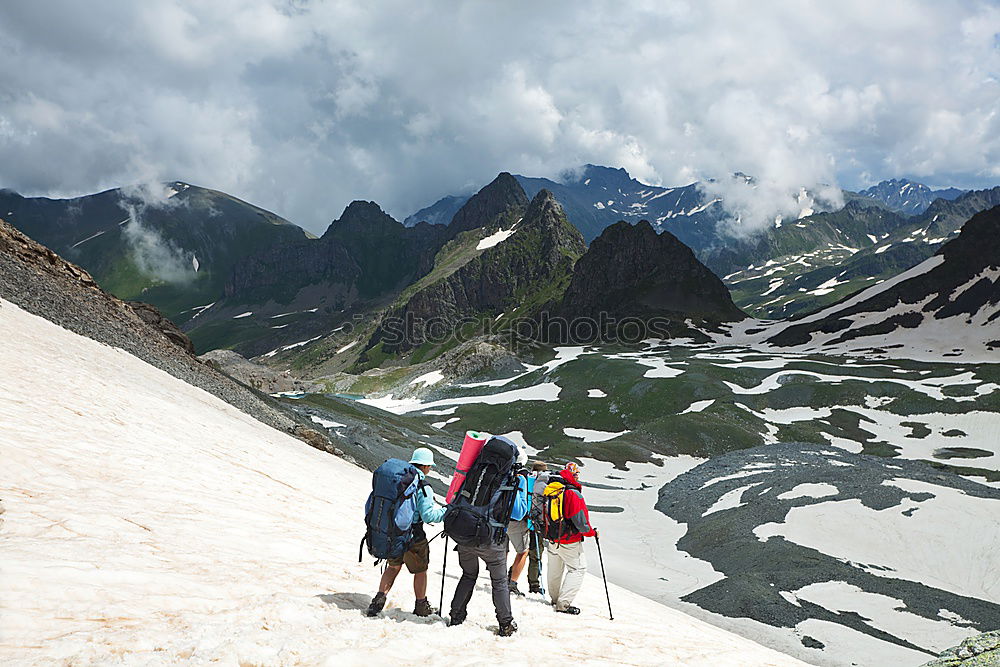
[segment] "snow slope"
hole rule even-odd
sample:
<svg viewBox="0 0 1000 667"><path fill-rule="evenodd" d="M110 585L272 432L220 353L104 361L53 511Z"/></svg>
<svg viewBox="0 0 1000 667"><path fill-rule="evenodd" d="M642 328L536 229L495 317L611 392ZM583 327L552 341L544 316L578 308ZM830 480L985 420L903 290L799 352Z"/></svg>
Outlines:
<svg viewBox="0 0 1000 667"><path fill-rule="evenodd" d="M369 487L369 473L267 427L212 396L182 382L124 352L80 337L0 300L0 367L5 381L0 386L0 494L7 508L0 549L0 663L193 664L433 664L518 663L571 650L576 661L625 664L792 665L800 662L613 586L616 621L606 619L601 581L590 576L578 601L585 613L578 618L560 617L536 599L516 600L513 608L522 630L513 639L498 639L488 593L480 589L472 600L469 623L449 629L438 619L418 619L407 612L412 601L408 575L402 576L382 619L362 616L379 571L356 561L363 502ZM441 545L433 548L431 599L437 600ZM446 593L453 591L457 567L452 559Z"/></svg>

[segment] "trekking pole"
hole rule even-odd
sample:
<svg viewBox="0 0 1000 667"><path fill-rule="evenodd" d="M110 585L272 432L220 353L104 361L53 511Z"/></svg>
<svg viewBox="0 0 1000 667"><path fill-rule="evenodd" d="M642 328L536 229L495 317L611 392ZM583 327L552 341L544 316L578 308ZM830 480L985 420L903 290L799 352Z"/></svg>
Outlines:
<svg viewBox="0 0 1000 667"><path fill-rule="evenodd" d="M545 595L546 591L544 583L544 575L542 544L542 539L537 531L533 531L535 542L538 561L538 574L539 588L542 595Z"/></svg>
<svg viewBox="0 0 1000 667"><path fill-rule="evenodd" d="M604 581L609 611L610 620L614 620L611 608L610 597L608 590L608 586L604 567L602 554L601 552L599 536L595 534L595 538L597 546L602 573L602 578Z"/></svg>
<svg viewBox="0 0 1000 667"><path fill-rule="evenodd" d="M446 534L444 544L444 560L442 570L442 581L438 614L443 617L443 599L445 583L445 576L448 548L448 537Z"/></svg>

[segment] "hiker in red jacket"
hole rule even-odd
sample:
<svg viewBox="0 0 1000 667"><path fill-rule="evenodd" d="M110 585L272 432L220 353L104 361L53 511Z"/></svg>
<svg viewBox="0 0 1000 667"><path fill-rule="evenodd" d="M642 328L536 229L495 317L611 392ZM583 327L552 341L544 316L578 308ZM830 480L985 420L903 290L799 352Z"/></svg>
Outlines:
<svg viewBox="0 0 1000 667"><path fill-rule="evenodd" d="M599 532L590 525L588 508L582 494L577 463L569 462L557 477L553 476L545 491L545 497L561 500L561 518L551 523L547 530L550 541L547 547L548 559L548 589L555 611L575 615L580 613L580 609L571 604L582 585L586 568L583 546L584 537L596 537Z"/></svg>

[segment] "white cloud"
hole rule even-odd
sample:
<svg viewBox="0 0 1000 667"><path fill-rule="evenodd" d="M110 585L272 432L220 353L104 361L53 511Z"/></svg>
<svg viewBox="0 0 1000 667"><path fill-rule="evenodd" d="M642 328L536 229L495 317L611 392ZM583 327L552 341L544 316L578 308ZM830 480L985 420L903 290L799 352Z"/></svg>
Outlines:
<svg viewBox="0 0 1000 667"><path fill-rule="evenodd" d="M999 10L990 3L963 0L812 3L781 1L768 3L653 1L623 6L590 0L571 4L511 2L415 5L397 0L375 3L248 0L64 3L6 3L0 13L0 185L32 194L78 194L149 179L178 179L223 189L319 232L354 198L374 199L399 218L439 196L480 186L501 170L552 176L584 162L622 166L639 179L668 186L714 177L717 189L730 189L729 174L739 171L754 175L759 189L722 192L750 219L774 219L765 209L793 212L799 188L826 184L860 188L873 179L906 175L963 187L993 184L1000 158Z"/></svg>

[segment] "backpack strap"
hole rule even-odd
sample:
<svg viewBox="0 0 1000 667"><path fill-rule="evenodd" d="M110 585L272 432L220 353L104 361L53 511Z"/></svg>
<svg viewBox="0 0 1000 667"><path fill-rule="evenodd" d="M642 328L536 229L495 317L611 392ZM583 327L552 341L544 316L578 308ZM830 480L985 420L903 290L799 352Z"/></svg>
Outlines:
<svg viewBox="0 0 1000 667"><path fill-rule="evenodd" d="M493 541L498 544L502 542L507 531L507 527L511 517L518 489L516 474L510 474L498 490L502 504L497 506L487 517L489 524L493 530Z"/></svg>

